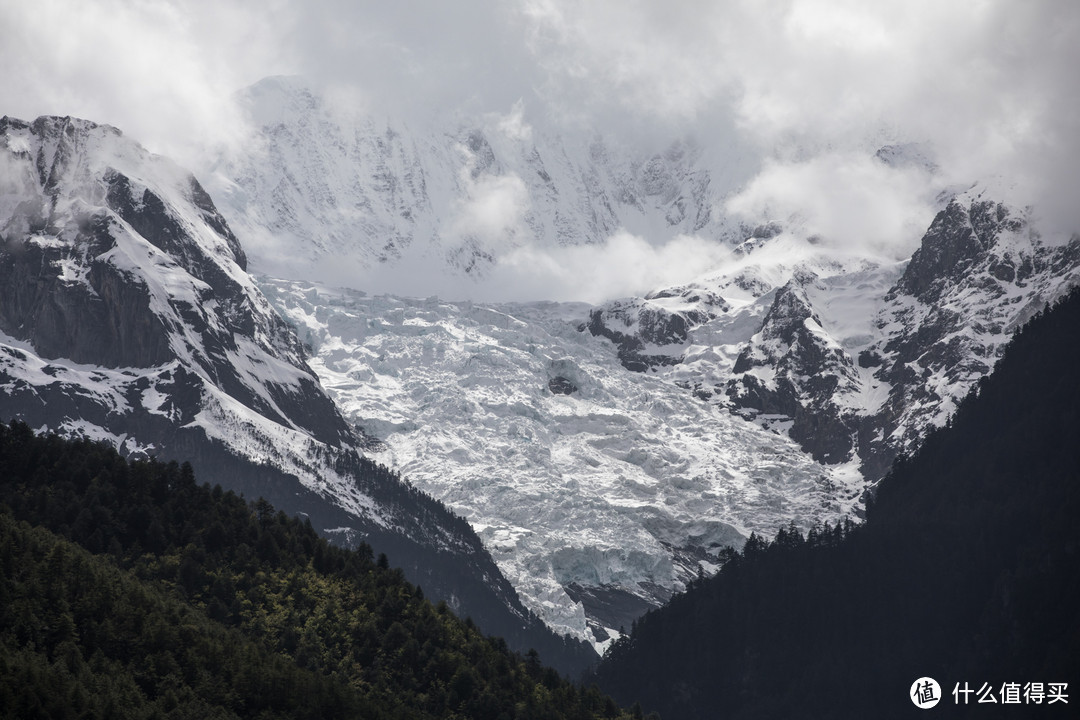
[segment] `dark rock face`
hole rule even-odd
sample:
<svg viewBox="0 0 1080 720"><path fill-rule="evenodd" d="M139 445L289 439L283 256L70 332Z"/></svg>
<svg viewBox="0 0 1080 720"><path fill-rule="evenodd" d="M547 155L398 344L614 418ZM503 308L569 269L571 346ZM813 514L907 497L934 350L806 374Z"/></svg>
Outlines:
<svg viewBox="0 0 1080 720"><path fill-rule="evenodd" d="M1021 221L1010 217L1007 209L1002 205L987 201L977 202L966 208L955 198L935 219L925 234L919 249L914 253L906 271L897 284L895 291L916 297L925 302L935 302L947 287L963 280L979 262L983 260L1003 230L1018 231L1022 226ZM1001 262L994 264L1005 277L1011 274Z"/></svg>
<svg viewBox="0 0 1080 720"><path fill-rule="evenodd" d="M145 287L126 278L115 266L97 259L115 246L107 217L88 218L85 227L77 229L74 239L75 251L91 257L85 270L85 283L65 282L60 273L48 271L70 261L71 249L25 243L22 238L8 236L0 256L0 329L16 338L32 340L45 357L67 357L79 363L116 367L128 364L148 368L171 360L167 331L160 319L149 311L149 296Z"/></svg>
<svg viewBox="0 0 1080 720"><path fill-rule="evenodd" d="M880 355L874 352L865 350L859 353L858 361L859 367L866 368L879 367L883 362L883 361Z"/></svg>
<svg viewBox="0 0 1080 720"><path fill-rule="evenodd" d="M879 319L879 326L896 328L883 342L863 354L872 360L876 378L888 382L891 388L883 407L860 423L858 436L859 452L867 478L881 477L898 453L914 449L929 426L941 423L958 399L950 395L952 388L966 388L991 371L1005 346L1001 338L1014 332L1054 297L1059 296L1075 283L1080 260L1080 237L1058 246L1044 245L1023 217L1003 205L979 199L966 202L955 199L935 218L901 278L886 296L887 303Z"/></svg>
<svg viewBox="0 0 1080 720"><path fill-rule="evenodd" d="M115 248L115 218L81 207L65 213L59 206L68 178L79 170L79 160L89 133L119 134L115 130L72 119L40 118L32 124L4 117L0 121L0 137L15 132L41 139L34 152L24 147L10 154L21 172L22 200L10 215L0 219L0 329L18 339L32 340L45 357L67 357L77 362L112 367L131 365L150 367L170 359L166 327L148 310L150 297L145 287L102 258ZM30 237L64 237L64 242L31 242Z"/></svg>
<svg viewBox="0 0 1080 720"><path fill-rule="evenodd" d="M18 417L33 427L106 439L128 454L190 461L201 479L254 497L263 496L291 515L301 511L340 544L367 541L389 556L433 597L443 599L522 651L533 645L567 672L581 669L592 650L558 640L526 610L466 522L359 454L360 443L307 364L300 342L244 272L245 257L236 238L196 179L104 126L69 118L40 118L31 124L0 118L0 159L6 172L0 190L0 401L5 420Z"/></svg>
<svg viewBox="0 0 1080 720"><path fill-rule="evenodd" d="M649 295L643 300L616 301L600 309L591 311L588 323L584 325L594 337L606 337L618 347L618 357L623 367L636 372L646 372L651 368L674 365L682 361L681 345L687 342L691 329L706 322L713 317L712 310L725 310L727 306L722 298L702 290L691 288L673 288ZM676 298L691 307L685 310L671 311L649 301Z"/></svg>
<svg viewBox="0 0 1080 720"><path fill-rule="evenodd" d="M778 290L763 322L761 330L739 354L726 390L729 399L738 411L750 410L754 414L783 415L791 418L790 436L819 462L838 463L848 459L853 448L854 419L849 412L842 412L832 399L837 392L854 386L857 378L850 356L826 335L802 285L807 280L793 280ZM759 374L752 372L758 368L767 368L767 372Z"/></svg>
<svg viewBox="0 0 1080 720"><path fill-rule="evenodd" d="M783 230L782 226L776 222L770 222L770 223L758 225L751 230L748 235L748 240L765 240L773 238L780 234Z"/></svg>
<svg viewBox="0 0 1080 720"><path fill-rule="evenodd" d="M577 386L567 378L560 376L555 376L549 380L548 385L549 390L554 394L561 395L570 395L578 390Z"/></svg>
<svg viewBox="0 0 1080 720"><path fill-rule="evenodd" d="M22 201L0 227L4 241L0 257L0 331L31 343L41 356L112 368L153 368L176 360L193 363L210 383L258 414L285 425L303 428L333 447L349 441L352 433L320 388L316 377L304 361L302 347L285 324L245 279L243 250L206 193L192 176L181 174L182 210L150 187L135 182L112 166L109 152L135 153L150 171L162 162L126 140L114 129L71 118L40 118L31 124L7 118L0 120L0 136L20 138L23 149L11 155L23 172ZM242 356L255 362L278 361L296 370L291 385L248 376L235 365Z"/></svg>
<svg viewBox="0 0 1080 720"><path fill-rule="evenodd" d="M858 352L856 359L826 334L805 289L814 287L814 278L798 277L778 290L758 332L738 356L725 392L737 413L752 418L762 415L784 416L791 421L789 435L819 462L836 463L859 457L865 478L875 481L885 473L898 452L912 451L930 428L942 424L970 385L992 370L1008 336L1042 308L1047 299L1059 296L1080 280L1080 237L1064 244L1044 245L1019 211L976 197L962 196L952 200L935 218L900 278L888 292L875 322L883 338ZM840 404L837 398L853 397L868 380L859 371L869 371L888 395L875 407L863 409L855 399Z"/></svg>
<svg viewBox="0 0 1080 720"><path fill-rule="evenodd" d="M618 347L618 357L621 363L626 369L636 372L647 372L651 367L677 364L681 358L662 354L645 353L645 342L633 332L628 333L612 328L608 323L610 319L603 310L595 310L590 313L590 317L587 327L593 336L602 336L612 341ZM670 327L665 327L671 337L681 329L685 333L685 321L674 321ZM654 320L650 325L655 333L656 324ZM623 323L626 328L630 323Z"/></svg>
<svg viewBox="0 0 1080 720"><path fill-rule="evenodd" d="M628 632L634 622L647 612L655 608L654 604L620 587L612 585L594 586L585 586L575 583L571 583L564 586L565 591L574 601L582 604L589 619L589 626L601 640L609 638L606 628L621 628Z"/></svg>
<svg viewBox="0 0 1080 720"><path fill-rule="evenodd" d="M192 243L188 232L183 228L179 219L166 208L165 202L148 188L140 192L133 188L129 178L110 168L102 179L107 188L106 198L107 206L140 235L160 250L179 262L186 272L210 285L217 292L225 295L236 293L238 289L216 261L206 256L199 246ZM193 175L188 181L192 203L200 212L200 217L224 240L233 260L242 270L246 268L246 258L236 238Z"/></svg>

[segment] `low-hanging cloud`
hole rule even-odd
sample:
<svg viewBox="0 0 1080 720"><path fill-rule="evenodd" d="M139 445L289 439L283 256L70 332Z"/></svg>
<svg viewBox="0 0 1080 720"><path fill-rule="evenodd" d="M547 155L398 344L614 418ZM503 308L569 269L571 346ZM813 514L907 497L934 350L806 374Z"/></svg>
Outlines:
<svg viewBox="0 0 1080 720"><path fill-rule="evenodd" d="M604 131L649 154L688 134L706 146L753 148L761 173L747 177L723 207L742 218L801 219L806 232L836 243L894 256L912 245L934 189L997 177L1008 202L1037 205L1045 226L1067 231L1080 228L1080 204L1073 199L1080 180L1080 99L1074 69L1080 66L1080 5L1047 0L942 3L937 0L757 0L750 2L611 0L476 0L373 3L342 0L161 0L41 1L0 3L1 113L31 118L42 113L78 115L117 126L144 143L202 171L207 146L239 142L249 130L231 102L232 93L266 75L300 74L364 111L408 118L424 116L503 117L507 133ZM442 232L449 238L472 234L523 258L536 252L535 267L561 252L530 247L519 229L528 204L511 176L472 189ZM872 156L881 145L918 141L932 150L935 174L880 165ZM648 237L648 248L680 247L678 237ZM651 262L677 261L661 252Z"/></svg>
<svg viewBox="0 0 1080 720"><path fill-rule="evenodd" d="M789 231L848 251L857 250L891 260L904 259L916 249L921 235L930 223L937 209L935 199L937 184L928 169L917 164L891 166L874 156L852 152L822 154L804 161L790 162L769 161L748 186L727 201L726 210L749 226L777 220Z"/></svg>
<svg viewBox="0 0 1080 720"><path fill-rule="evenodd" d="M442 233L445 240L457 247L469 242L483 251L493 255L501 254L506 247L513 247L529 231L524 221L530 205L528 188L520 176L513 172L494 174L478 172L477 159L467 148L461 147L461 151L467 158L458 175L463 194L452 202L452 215Z"/></svg>
<svg viewBox="0 0 1080 720"><path fill-rule="evenodd" d="M523 246L501 257L485 281L483 291L488 297L498 300L530 300L548 298L596 303L618 297L637 296L694 278L731 257L731 249L715 241L688 235L676 235L660 245L653 245L644 238L620 231L601 244L542 248L531 246Z"/></svg>
<svg viewBox="0 0 1080 720"><path fill-rule="evenodd" d="M279 42L275 23L288 23L298 9L285 0L233 0L219 3L212 0L165 0L145 3L134 0L40 0L0 3L0 96L4 105L0 113L31 120L40 115L69 115L115 126L155 152L166 154L196 169L221 146L243 142L251 131L232 99L236 89L291 66L289 46Z"/></svg>
<svg viewBox="0 0 1080 720"><path fill-rule="evenodd" d="M872 3L849 0L762 0L752 3L684 2L659 6L643 2L531 0L523 10L531 22L533 46L554 72L546 86L549 96L566 100L585 95L585 87L604 87L595 97L621 104L625 111L650 114L660 122L708 126L717 115L733 114L744 143L755 143L766 161L765 175L751 182L752 195L759 199L768 184L777 189L783 177L808 176L814 167L851 164L851 153L870 155L882 144L917 141L933 147L939 167L935 182L948 186L1002 176L1011 203L1038 202L1061 227L1080 228L1080 209L1067 198L1080 179L1080 97L1076 92L1075 68L1080 66L1080 6L1047 0L1020 3L992 0L976 3L942 3L931 0L888 0ZM837 204L860 189L827 182L838 193L831 198L821 191L796 193L785 203L788 211L800 195L812 203ZM910 179L897 175L897 203L910 206ZM874 183L877 191L889 193L889 184ZM856 181L866 173L847 172ZM890 213L903 221L908 213ZM820 214L808 205L806 214Z"/></svg>
<svg viewBox="0 0 1080 720"><path fill-rule="evenodd" d="M429 248L411 247L402 262L389 267L348 269L337 262L329 262L317 272L328 283L362 288L367 292L425 297L435 295L446 299L497 302L551 300L599 303L613 298L637 296L696 277L732 258L732 249L719 242L695 236L677 235L658 245L652 244L642 237L623 231L614 234L601 243L575 246L545 246L523 244L500 255L491 263L476 268L471 276L460 273L448 273L442 254Z"/></svg>

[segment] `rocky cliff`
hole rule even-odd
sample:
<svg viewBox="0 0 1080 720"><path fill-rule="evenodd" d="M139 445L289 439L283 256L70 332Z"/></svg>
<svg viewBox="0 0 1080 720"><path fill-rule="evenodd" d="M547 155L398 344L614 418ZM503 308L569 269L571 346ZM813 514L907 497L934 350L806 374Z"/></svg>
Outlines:
<svg viewBox="0 0 1080 720"><path fill-rule="evenodd" d="M345 421L305 359L302 345L245 271L246 259L238 241L194 176L163 158L152 155L113 128L74 118L42 117L32 122L0 118L0 413L35 427L107 441L128 454L191 461L200 478L254 497L264 496L289 514L305 513L316 528L344 544L368 541L432 594L521 649L537 646L551 662L569 669L582 663L583 651L554 637L524 609L471 528L436 501L361 455L365 438Z"/></svg>

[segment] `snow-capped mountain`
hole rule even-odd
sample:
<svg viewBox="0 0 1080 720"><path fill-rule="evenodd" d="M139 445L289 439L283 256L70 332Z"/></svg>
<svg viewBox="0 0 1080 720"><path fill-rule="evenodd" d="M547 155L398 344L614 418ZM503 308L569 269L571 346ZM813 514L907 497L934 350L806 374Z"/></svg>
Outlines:
<svg viewBox="0 0 1080 720"><path fill-rule="evenodd" d="M778 290L760 331L742 350L724 390L731 403L749 413L781 413L793 419L790 435L817 459L831 464L859 458L868 481L880 478L898 453L911 451L931 428L943 425L959 401L979 378L990 372L1012 334L1032 316L1080 282L1080 236L1042 237L1033 227L1026 211L995 202L985 190L974 189L954 196L937 215L902 274L883 296L856 298L856 305L846 301L835 280L799 274ZM852 309L874 319L871 327L853 336L847 328Z"/></svg>
<svg viewBox="0 0 1080 720"><path fill-rule="evenodd" d="M500 254L521 245L548 246L599 243L621 229L647 237L699 233L714 237L731 231L715 204L744 176L746 160L730 148L722 158L690 139L670 143L662 152L640 155L601 135L568 138L535 130L524 120L520 106L505 115L404 120L343 110L299 78L277 77L262 80L240 93L239 100L257 131L252 143L221 155L210 176L212 192L233 225L250 243L258 271L307 279L324 277L328 266L364 268L380 263L393 263L407 253L435 258L446 272L482 274Z"/></svg>
<svg viewBox="0 0 1080 720"><path fill-rule="evenodd" d="M343 113L297 78L270 78L241 93L258 135L252 147L221 158L212 180L226 216L252 238L257 270L287 279L260 281L274 304L314 349L313 367L349 421L381 441L371 452L469 519L528 605L553 626L601 644L646 607L660 603L701 570L710 571L720 547L792 522L802 526L860 512L862 492L883 474L896 454L911 449L992 366L1014 329L1077 281L1077 239L1039 236L1024 209L1001 205L983 185L944 191L938 213L911 261L894 262L808 238L784 218L747 228L723 214L724 199L748 177L747 159L734 150L684 140L647 155L598 135L566 137L531 128L519 108L508 115L411 121ZM682 284L597 306L549 304L482 305L364 295L312 281L328 277L348 285L352 269L395 265L424 255L445 272L481 275L514 248L600 243L621 230L656 239L691 233L731 247L730 257ZM936 173L932 147L902 142L867 151L885 166Z"/></svg>
<svg viewBox="0 0 1080 720"><path fill-rule="evenodd" d="M45 117L29 122L3 117L0 128L0 415L24 420L33 427L108 441L128 454L191 461L200 479L271 501L286 512L306 514L319 529L345 543L370 542L429 591L520 648L538 647L550 661L573 668L577 651L553 638L522 606L470 527L435 501L361 455L362 438L347 424L307 363L301 343L247 275L242 247L195 177L168 161L148 152L113 128L71 118Z"/></svg>
<svg viewBox="0 0 1080 720"><path fill-rule="evenodd" d="M262 279L266 293L314 351L313 367L348 419L383 442L370 452L469 519L526 603L554 627L602 644L646 608L660 603L701 571L711 572L721 547L740 544L753 530L768 535L791 522L803 528L861 513L862 496L897 453L910 450L931 428L943 424L957 401L991 368L1014 329L1080 280L1080 238L1040 238L1020 211L985 200L974 190L947 200L911 261L883 263L805 243L775 227L741 243L725 266L685 285L602 305L540 303L488 305L366 295L293 281Z"/></svg>
<svg viewBox="0 0 1080 720"><path fill-rule="evenodd" d="M1042 237L1029 221L1029 212L993 201L986 190L974 188L947 198L910 261L889 265L790 242L776 227L777 236L749 239L737 248L732 265L685 287L658 291L646 298L612 303L590 314L589 331L615 341L625 368L669 375L700 394L714 395L739 414L765 424L788 423L788 434L817 461L832 465L858 460L869 482L881 477L897 453L911 451L929 428L943 425L958 401L980 377L990 372L1009 337L1029 318L1080 281L1080 236ZM760 314L751 337L737 346L734 362L700 362L700 344L710 345L714 327L731 322L734 296L748 292Z"/></svg>
<svg viewBox="0 0 1080 720"><path fill-rule="evenodd" d="M73 121L6 122L3 307L5 403L32 423L108 439L130 450L190 458L285 507L319 515L324 529L346 528L408 547L449 542L481 559L472 578L514 606L506 576L526 605L550 626L603 647L620 629L715 565L721 548L793 523L802 527L860 513L863 496L897 454L911 449L993 365L1015 328L1078 281L1080 238L1040 236L1025 209L1002 205L982 186L946 193L913 258L896 263L812 240L776 221L748 229L722 215L722 201L744 169L740 161L720 162L712 149L686 141L644 158L597 136L584 142L536 133L516 113L425 125L342 115L298 81L275 77L243 94L260 133L252 146L221 158L210 185L221 211L188 175L105 129ZM730 256L682 284L597 306L552 303L482 304L374 296L313 281L426 256L443 272L481 275L513 247L599 243L621 228L653 237L692 232L730 246ZM426 496L400 484L356 484L362 453L406 474L418 489L445 503L472 526L443 517ZM457 566L423 556L407 561L390 554L451 594ZM877 153L880 162L934 167L922 146L889 146ZM240 228L263 272L256 289L230 227Z"/></svg>

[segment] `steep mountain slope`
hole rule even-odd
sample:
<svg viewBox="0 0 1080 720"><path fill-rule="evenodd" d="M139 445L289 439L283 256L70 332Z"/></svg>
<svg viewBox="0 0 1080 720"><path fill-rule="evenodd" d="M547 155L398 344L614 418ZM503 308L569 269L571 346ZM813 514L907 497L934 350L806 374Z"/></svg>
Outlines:
<svg viewBox="0 0 1080 720"><path fill-rule="evenodd" d="M513 653L502 639L486 637L473 622L455 617L444 603L434 603L364 543L351 551L328 543L305 520L287 517L264 500L248 502L217 486L201 485L188 464L128 461L103 444L33 434L24 424L0 425L0 694L0 716L7 718L56 717L339 718L499 718L526 706L538 716L559 718L630 717L593 689L579 689L528 654Z"/></svg>
<svg viewBox="0 0 1080 720"><path fill-rule="evenodd" d="M764 229L738 247L726 265L685 285L599 306L550 304L485 305L385 297L272 279L260 281L270 298L314 352L313 367L350 422L383 442L370 452L469 519L528 606L553 626L604 645L648 606L657 606L702 572L712 573L722 547L738 547L753 530L769 536L792 522L802 529L862 513L862 494L898 452L910 452L930 430L943 424L966 389L990 370L1011 334L1042 304L1067 292L1080 275L1080 239L1038 237L1021 212L984 200L972 191L946 202L909 263L883 263L801 241L777 227Z"/></svg>
<svg viewBox="0 0 1080 720"><path fill-rule="evenodd" d="M733 148L717 160L709 149L686 139L669 144L663 152L642 155L597 135L581 139L547 135L528 126L519 107L504 116L431 118L407 122L370 113L343 111L299 78L277 77L262 80L239 95L258 131L254 144L221 156L212 175L212 193L243 237L250 238L259 271L300 279L319 279L331 268L354 268L394 262L405 253L434 258L434 264L448 272L481 274L504 252L527 243L538 247L602 242L621 229L649 237L699 233L712 237L727 231L726 220L714 207L743 175L745 162Z"/></svg>
<svg viewBox="0 0 1080 720"><path fill-rule="evenodd" d="M974 188L947 199L909 262L891 266L823 250L793 247L783 234L750 239L737 249L739 261L688 286L658 292L645 299L608 305L591 316L589 330L618 344L624 367L671 377L718 395L739 414L771 424L787 423L790 437L819 462L835 464L858 460L868 482L879 479L898 452L911 452L930 429L941 426L973 383L990 372L1011 334L1038 310L1080 283L1080 235L1042 237L1030 223L1029 212L995 202L986 189ZM732 322L731 293L745 291L766 308L751 337L739 346L736 358L701 362L700 356L714 347L715 330Z"/></svg>
<svg viewBox="0 0 1080 720"><path fill-rule="evenodd" d="M712 573L721 547L740 545L752 530L771 535L792 520L800 527L861 513L861 493L881 476L895 455L915 448L929 430L942 424L971 384L990 371L1004 343L1031 313L1078 282L1080 239L1038 236L1026 210L999 205L982 185L941 195L939 212L911 262L893 262L841 249L775 221L748 229L721 215L722 199L745 169L736 154L719 162L713 148L678 142L654 157L641 157L596 137L587 143L534 131L519 114L412 125L343 115L298 79L272 77L242 95L260 132L256 151L223 158L214 181L226 214L255 238L260 266L286 279L261 278L262 287L316 355L312 366L351 423L379 441L368 451L468 518L528 606L554 627L604 645L647 607L658 605L701 572ZM732 246L731 257L681 285L596 306L541 304L488 305L366 296L309 280L323 276L364 289L351 273L358 267L409 267L419 254L433 262L423 270L479 275L514 247L602 242L622 227L654 239L690 232ZM876 153L880 162L934 169L926 147L896 144Z"/></svg>
<svg viewBox="0 0 1080 720"><path fill-rule="evenodd" d="M740 544L753 528L770 533L794 520L803 525L836 520L853 511L863 484L855 468L828 468L812 461L789 439L744 420L661 377L624 371L614 347L584 330L590 306L552 303L491 306L366 295L294 282L263 279L262 288L313 350L313 366L347 418L383 442L367 450L375 458L401 470L423 488L469 520L526 603L556 629L601 642L715 563L721 548Z"/></svg>
<svg viewBox="0 0 1080 720"><path fill-rule="evenodd" d="M1080 647L1080 536L1075 518L1080 510L1080 413L1080 375L1074 358L1080 349L1080 292L1074 292L1063 303L1033 320L1008 346L996 367L958 407L950 427L933 432L910 458L897 464L880 484L864 525L815 529L806 537L791 527L770 544L755 538L718 573L639 621L632 635L615 644L596 674L601 686L625 702L636 699L667 717L693 718L832 717L904 717L920 715L909 693L916 678L931 676L941 685L940 712L962 717L985 716L992 701L1002 716L1067 716L1077 677L1076 654Z"/></svg>
<svg viewBox="0 0 1080 720"><path fill-rule="evenodd" d="M436 502L360 455L358 438L323 391L292 330L277 315L246 273L243 250L209 197L192 176L166 160L150 154L112 128L70 118L45 117L29 123L9 118L0 119L0 239L0 412L38 427L105 440L131 454L190 460L205 479L253 496L262 495L291 513L304 512L318 528L347 544L364 539L391 555L415 580L520 648L536 645L554 662L575 665L575 651L547 634L525 610L468 525Z"/></svg>

